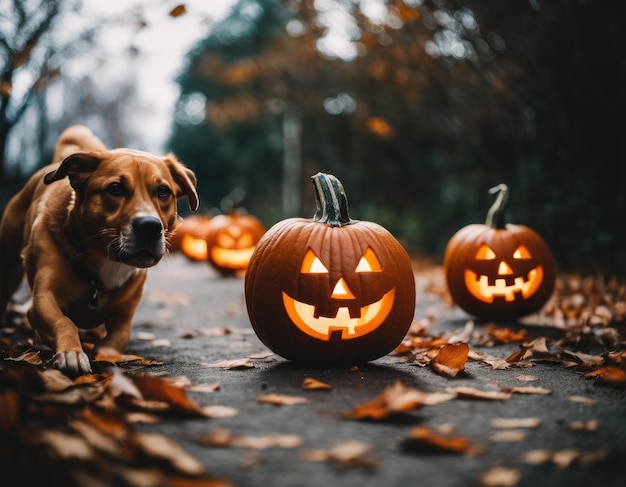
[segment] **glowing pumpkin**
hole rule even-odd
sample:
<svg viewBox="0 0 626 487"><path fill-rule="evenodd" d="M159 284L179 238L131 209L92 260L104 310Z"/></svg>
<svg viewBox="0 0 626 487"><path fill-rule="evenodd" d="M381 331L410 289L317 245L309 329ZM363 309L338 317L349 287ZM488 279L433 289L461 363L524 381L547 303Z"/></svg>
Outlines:
<svg viewBox="0 0 626 487"><path fill-rule="evenodd" d="M207 260L207 253L206 234L208 226L212 219L212 216L198 214L189 216L183 219L173 234L170 239L171 251L179 251L191 261L199 262L203 262Z"/></svg>
<svg viewBox="0 0 626 487"><path fill-rule="evenodd" d="M504 209L508 195L508 187L502 184L490 189L490 194L498 193L497 199L489 210L485 224L473 224L463 227L449 240L444 257L444 266L447 285L450 295L457 305L470 314L487 319L498 319L515 318L533 313L542 307L553 292L556 274L554 260L546 243L536 232L523 225L504 224Z"/></svg>
<svg viewBox="0 0 626 487"><path fill-rule="evenodd" d="M233 274L243 272L247 269L250 258L258 241L265 232L265 227L256 217L236 211L226 214L214 216L211 221L205 234L205 239L207 251L207 259L210 265L223 274Z"/></svg>
<svg viewBox="0 0 626 487"><path fill-rule="evenodd" d="M356 364L376 359L392 351L404 338L413 319L415 304L415 283L410 258L399 242L383 227L375 223L352 220L349 216L345 192L339 180L331 175L319 173L312 177L316 193L317 210L313 219L292 218L281 221L268 230L258 243L245 276L245 293L248 312L254 331L268 348L287 359L298 361Z"/></svg>

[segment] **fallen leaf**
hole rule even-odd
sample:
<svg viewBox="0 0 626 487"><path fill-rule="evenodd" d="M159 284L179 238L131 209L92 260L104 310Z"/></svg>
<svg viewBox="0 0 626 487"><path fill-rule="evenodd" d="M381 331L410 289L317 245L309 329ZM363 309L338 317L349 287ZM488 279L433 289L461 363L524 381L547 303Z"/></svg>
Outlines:
<svg viewBox="0 0 626 487"><path fill-rule="evenodd" d="M214 405L206 406L202 408L203 415L210 418L224 418L233 417L238 415L238 410L232 407L228 406Z"/></svg>
<svg viewBox="0 0 626 487"><path fill-rule="evenodd" d="M491 366L495 370L507 369L511 367L511 364L504 359L478 351L470 350L468 357L468 359L485 363Z"/></svg>
<svg viewBox="0 0 626 487"><path fill-rule="evenodd" d="M504 392L508 392L526 394L540 394L545 395L553 393L549 389L538 387L531 387L525 386L527 387L503 387L502 390Z"/></svg>
<svg viewBox="0 0 626 487"><path fill-rule="evenodd" d="M261 403L265 403L277 405L294 405L305 404L309 402L309 400L305 398L296 396L292 396L283 394L275 393L264 395L257 397L257 402Z"/></svg>
<svg viewBox="0 0 626 487"><path fill-rule="evenodd" d="M591 372L584 374L583 377L587 379L594 379L598 382L622 388L626 387L626 370L613 366L609 366L605 367L602 367Z"/></svg>
<svg viewBox="0 0 626 487"><path fill-rule="evenodd" d="M526 330L522 328L517 330L493 324L489 324L485 326L485 330L491 338L497 343L507 344L521 342L527 339L528 337Z"/></svg>
<svg viewBox="0 0 626 487"><path fill-rule="evenodd" d="M305 378L302 384L302 389L312 390L316 390L323 389L327 390L332 388L332 386L328 384L313 378Z"/></svg>
<svg viewBox="0 0 626 487"><path fill-rule="evenodd" d="M370 456L371 446L364 442L357 440L352 440L339 443L327 450L304 450L300 452L300 457L310 461L326 461L334 463L342 467L355 467L376 468L377 464L376 460Z"/></svg>
<svg viewBox="0 0 626 487"><path fill-rule="evenodd" d="M563 450L552 451L546 450L532 450L524 453L522 457L522 462L530 464L535 464L550 463L561 469L570 467L574 464L585 465L589 465L606 460L610 453L606 450L601 450L590 452L581 451L574 449L567 449Z"/></svg>
<svg viewBox="0 0 626 487"><path fill-rule="evenodd" d="M344 416L350 419L356 419L381 420L393 414L401 413L427 405L433 405L442 403L450 400L456 397L455 393L445 392L435 392L431 393L412 388L408 388L399 381L396 381L395 385L386 387L379 395L372 400L356 407Z"/></svg>
<svg viewBox="0 0 626 487"><path fill-rule="evenodd" d="M470 387L457 387L445 389L448 392L453 393L462 398L482 399L491 400L508 400L512 396L512 392L500 390L481 390Z"/></svg>
<svg viewBox="0 0 626 487"><path fill-rule="evenodd" d="M174 411L180 412L192 415L204 416L205 412L200 406L189 398L184 389L176 386L166 379L155 377L145 374L141 374L133 377L133 381L142 394L147 399L165 403Z"/></svg>
<svg viewBox="0 0 626 487"><path fill-rule="evenodd" d="M527 432L519 430L500 430L490 434L489 439L495 442L520 442L525 440L527 436Z"/></svg>
<svg viewBox="0 0 626 487"><path fill-rule="evenodd" d="M490 426L494 428L512 429L513 428L533 428L538 427L541 423L541 419L536 417L529 417L525 418L492 418L490 421Z"/></svg>
<svg viewBox="0 0 626 487"><path fill-rule="evenodd" d="M470 348L467 343L461 343L457 344L445 344L432 359L430 363L431 367L439 374L449 377L456 377L460 372L464 371L465 365L467 361Z"/></svg>
<svg viewBox="0 0 626 487"><path fill-rule="evenodd" d="M211 432L196 439L199 443L212 446L221 447L234 447L261 450L272 448L283 448L288 449L300 446L302 442L302 438L297 435L278 434L274 433L263 436L232 435L228 430L219 429Z"/></svg>
<svg viewBox="0 0 626 487"><path fill-rule="evenodd" d="M583 404L595 404L595 402L593 399L583 396L573 395L575 396L570 396L567 398L569 401Z"/></svg>
<svg viewBox="0 0 626 487"><path fill-rule="evenodd" d="M516 376L516 379L526 382L531 382L539 380L539 377L531 375L527 375L521 374Z"/></svg>
<svg viewBox="0 0 626 487"><path fill-rule="evenodd" d="M471 443L466 437L460 436L451 436L439 434L432 431L425 425L420 425L416 427L411 428L402 442L403 449L421 453L440 453L444 452L471 455L479 453L481 448Z"/></svg>
<svg viewBox="0 0 626 487"><path fill-rule="evenodd" d="M586 421L572 421L568 423L568 426L571 430L576 431L592 432L598 430L600 426L600 421L594 419Z"/></svg>
<svg viewBox="0 0 626 487"><path fill-rule="evenodd" d="M205 392L207 393L219 391L221 387L221 382L213 382L215 383L198 384L187 387L187 390L195 392Z"/></svg>
<svg viewBox="0 0 626 487"><path fill-rule="evenodd" d="M521 481L521 474L518 470L502 467L494 467L479 476L477 480L478 484L482 487L514 487Z"/></svg>
<svg viewBox="0 0 626 487"><path fill-rule="evenodd" d="M188 453L177 443L160 434L143 432L135 432L129 439L133 445L140 447L144 454L158 459L167 461L171 466L180 472L189 475L201 475L204 471L204 467L202 463Z"/></svg>
<svg viewBox="0 0 626 487"><path fill-rule="evenodd" d="M206 365L209 367L216 368L233 369L237 369L254 368L255 366L248 357L232 360L227 360Z"/></svg>

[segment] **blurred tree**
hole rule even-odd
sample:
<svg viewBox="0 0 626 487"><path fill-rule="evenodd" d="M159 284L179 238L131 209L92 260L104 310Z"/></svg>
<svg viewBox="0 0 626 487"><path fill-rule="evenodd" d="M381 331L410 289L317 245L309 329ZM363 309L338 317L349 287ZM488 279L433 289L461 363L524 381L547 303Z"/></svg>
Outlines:
<svg viewBox="0 0 626 487"><path fill-rule="evenodd" d="M48 83L58 75L62 62L80 47L80 41L89 41L90 33L85 31L78 39L74 38L69 42L61 42L52 33L60 28L59 23L65 12L78 9L79 1L21 0L7 0L2 3L0 16L0 179L6 177L6 148L10 132L22 118L31 104L36 103L45 111L45 105L40 97L45 90ZM44 138L44 123L38 123L39 137ZM38 117L39 122L45 117Z"/></svg>
<svg viewBox="0 0 626 487"><path fill-rule="evenodd" d="M318 170L336 173L348 190L353 217L377 221L390 229L409 248L440 257L450 236L465 223L483 221L490 203L487 188L504 181L511 189L509 221L526 224L540 232L551 246L562 270L588 272L604 270L626 275L626 226L618 223L626 207L626 181L623 165L613 165L625 153L619 138L623 128L625 66L618 46L625 45L624 13L608 2L516 0L502 4L479 0L426 0L348 1L242 0L229 19L190 54L189 68L180 78L182 92L171 140L172 148L200 173L202 183L213 202L236 185L251 189L249 205L267 221L278 219L280 178L281 133L272 110L287 104L298 108L302 126L302 186Z"/></svg>

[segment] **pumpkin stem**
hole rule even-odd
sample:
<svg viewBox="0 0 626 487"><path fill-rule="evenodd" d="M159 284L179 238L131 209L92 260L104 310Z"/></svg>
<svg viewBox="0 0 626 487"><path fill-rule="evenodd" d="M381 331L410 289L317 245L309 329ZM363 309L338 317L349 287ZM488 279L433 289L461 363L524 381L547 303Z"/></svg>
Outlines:
<svg viewBox="0 0 626 487"><path fill-rule="evenodd" d="M339 227L353 223L354 221L350 219L345 191L340 181L333 175L319 172L311 178L315 188L316 211L312 221L329 224L334 227Z"/></svg>
<svg viewBox="0 0 626 487"><path fill-rule="evenodd" d="M507 184L500 184L489 189L489 194L497 194L497 198L488 211L486 221L486 225L496 229L505 229L504 210L508 197L509 190Z"/></svg>

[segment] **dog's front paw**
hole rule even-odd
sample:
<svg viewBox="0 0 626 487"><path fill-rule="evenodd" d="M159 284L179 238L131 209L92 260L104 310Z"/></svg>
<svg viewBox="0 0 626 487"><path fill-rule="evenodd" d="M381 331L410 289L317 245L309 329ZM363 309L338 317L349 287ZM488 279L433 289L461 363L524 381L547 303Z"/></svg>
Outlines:
<svg viewBox="0 0 626 487"><path fill-rule="evenodd" d="M57 353L53 356L50 363L53 367L73 376L82 375L92 373L92 370L89 358L85 352L69 350Z"/></svg>

